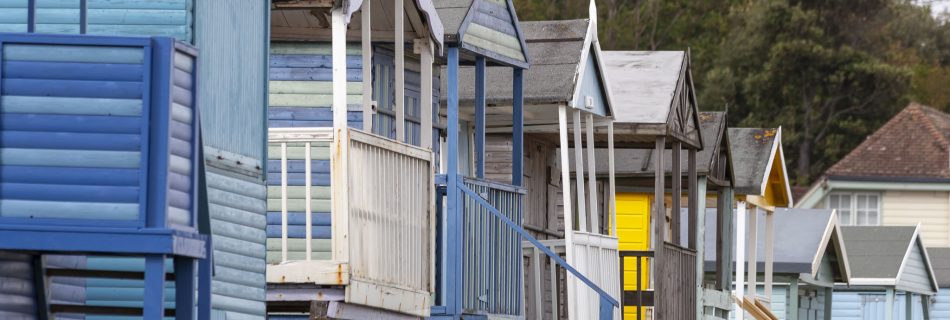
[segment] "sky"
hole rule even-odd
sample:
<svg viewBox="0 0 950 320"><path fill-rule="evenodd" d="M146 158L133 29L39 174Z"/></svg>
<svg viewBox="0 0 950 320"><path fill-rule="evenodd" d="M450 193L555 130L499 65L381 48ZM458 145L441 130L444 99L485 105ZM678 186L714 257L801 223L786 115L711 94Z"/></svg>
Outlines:
<svg viewBox="0 0 950 320"><path fill-rule="evenodd" d="M934 13L937 14L945 11L950 10L950 0L917 0L916 2L924 5L929 4L932 8Z"/></svg>

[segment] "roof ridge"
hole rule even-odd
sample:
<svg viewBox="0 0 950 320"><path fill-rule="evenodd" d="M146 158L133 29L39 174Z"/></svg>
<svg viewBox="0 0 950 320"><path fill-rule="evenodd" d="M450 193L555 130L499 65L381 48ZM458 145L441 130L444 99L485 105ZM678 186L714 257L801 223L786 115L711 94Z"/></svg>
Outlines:
<svg viewBox="0 0 950 320"><path fill-rule="evenodd" d="M940 130L931 117L931 113L935 115L950 118L950 116L942 112L931 107L914 102L913 102L905 109L909 109L913 108L920 111L924 121L927 124L929 133L937 139L945 149L950 149L950 141L944 135L940 133Z"/></svg>

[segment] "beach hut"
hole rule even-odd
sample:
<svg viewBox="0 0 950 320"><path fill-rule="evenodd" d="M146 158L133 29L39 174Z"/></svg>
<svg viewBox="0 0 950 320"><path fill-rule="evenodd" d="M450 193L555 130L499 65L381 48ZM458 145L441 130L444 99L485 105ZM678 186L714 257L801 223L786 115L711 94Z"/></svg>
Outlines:
<svg viewBox="0 0 950 320"><path fill-rule="evenodd" d="M726 143L726 114L722 112L699 112L701 134L706 147L696 154L697 194L699 210L712 210L718 213L710 225L707 221L698 221L696 231L708 235L699 240L704 246L696 249L698 253L712 246L713 251L705 253L718 257L729 254L733 237L715 238L718 234L732 235L732 223L732 176ZM615 169L616 182L619 201L617 225L621 246L624 250L641 251L647 249L643 233L649 227L649 223L640 212L645 210L655 177L654 164L651 160L652 150L634 149L619 149L614 152L616 161ZM722 282L731 283L731 272L724 272L704 282L701 274L697 274L697 313L708 317L725 318L731 309L731 286L722 286ZM625 259L624 266L628 271L624 273L625 291L637 291L636 259ZM645 294L644 306L652 305L648 299L653 291L648 274L641 274L640 285ZM599 162L597 169L599 179L609 181L609 167ZM625 308L625 318L636 319L636 306ZM680 241L688 241L689 229L680 230ZM663 168L671 168L670 153L666 152ZM607 155L610 151L601 149L597 152L598 157ZM647 267L651 259L642 258L640 264ZM663 199L667 203L672 202L672 192ZM641 308L641 318L649 315ZM727 200L726 205L718 205L722 199ZM697 265L696 270L702 272L703 266ZM665 175L670 175L672 170L667 169ZM728 269L732 264L723 263ZM711 233L714 238L706 240ZM680 220L689 218L681 215ZM689 226L681 223L681 228ZM681 166L686 162L681 159Z"/></svg>
<svg viewBox="0 0 950 320"><path fill-rule="evenodd" d="M950 248L938 247L927 248L927 252L930 259L932 268L938 284L940 288L936 296L931 299L929 314L931 319L937 319L950 318Z"/></svg>
<svg viewBox="0 0 950 320"><path fill-rule="evenodd" d="M435 56L443 52L443 28L432 1L426 0L368 1L276 1L272 2L268 124L267 253L268 315L275 319L325 317L355 319L429 317L435 288L435 174L439 131L435 128L438 93L433 71Z"/></svg>
<svg viewBox="0 0 950 320"><path fill-rule="evenodd" d="M606 149L611 142L606 134L612 115L607 83L604 72L596 27L596 8L591 4L591 19L521 22L532 67L524 72L524 148L522 181L527 194L524 199L524 230L551 251L559 254L571 266L598 286L594 289L577 279L529 241L523 241L525 264L525 317L533 319L593 319L602 316L598 307L602 294L619 301L617 242L613 229L612 190L610 184L598 182L592 168L598 163L611 161L607 156L593 157L597 144ZM485 150L484 162L476 162L476 175L482 174L489 180L506 183L512 182L512 124L507 107L511 104L511 73L500 67L488 67L484 72L485 100L475 101L476 68L461 68L460 73L460 106L466 107L481 103L485 104L486 137L476 136L475 150ZM611 308L611 314L619 318L619 308Z"/></svg>
<svg viewBox="0 0 950 320"><path fill-rule="evenodd" d="M932 297L938 293L939 287L931 261L920 237L921 226L917 226L895 226L881 227L859 226L846 226L842 228L852 278L849 286L839 285L835 290L841 292L834 295L832 318L837 319L938 319L930 313Z"/></svg>
<svg viewBox="0 0 950 320"><path fill-rule="evenodd" d="M734 174L734 186L736 201L736 273L735 296L746 310L758 308L768 313L773 292L775 223L773 214L776 209L793 206L781 140L781 128L729 128L727 132L728 148ZM760 215L765 219L763 236L764 240L763 288L762 295L758 294L758 263L753 263L758 260L759 224L757 220ZM743 313L737 313L737 319L743 319Z"/></svg>
<svg viewBox="0 0 950 320"><path fill-rule="evenodd" d="M650 305L656 317L674 319L692 319L698 317L699 276L698 269L701 265L696 254L697 245L703 237L697 237L700 204L697 154L704 146L690 65L689 53L680 51L605 51L603 56L612 95L614 118L613 136L618 148L648 150L656 172L666 172L669 165L671 180L664 174L647 175L641 189L624 191L618 189L616 196L617 225L621 258L624 258L623 305L634 308L625 308L625 317L633 318L641 316L636 310ZM684 238L680 234L680 225L684 223L678 215L669 216L667 209L684 207L680 196L666 197L667 193L674 195L683 195L684 179L687 191L686 206L691 214L685 223L690 231ZM687 165L685 176L682 167L683 159ZM665 159L669 149L670 161ZM667 188L667 179L671 187Z"/></svg>
<svg viewBox="0 0 950 320"><path fill-rule="evenodd" d="M775 236L773 297L769 306L772 313L779 319L831 319L833 289L836 284L848 284L850 276L846 251L837 217L833 210L821 209L789 209L779 208L773 213L776 224L783 227ZM712 237L707 233L706 268L708 277L714 277L717 266L713 251ZM764 246L756 246L760 252L757 263L760 268L764 267ZM707 223L714 223L715 216L713 211L708 210L706 215ZM765 220L758 220L759 228L763 228ZM764 244L764 238L760 238L756 241Z"/></svg>
<svg viewBox="0 0 950 320"><path fill-rule="evenodd" d="M16 1L0 9L9 19L0 25L2 31L70 34L82 39L88 35L132 36L168 36L197 47L201 53L196 60L193 103L200 105L205 171L197 190L207 190L207 200L200 203L201 231L210 235L213 277L211 259L199 265L199 273L206 274L201 279L213 279L213 283L204 283L211 289L212 299L199 299L198 318L225 317L260 319L264 317L264 216L265 202L263 164L265 148L266 60L268 4L263 2L234 3L218 0L201 1L183 0L153 1L139 0L127 1L90 0L86 1ZM94 307L81 310L77 316L94 319L100 316L140 315L145 284L142 279L146 264L143 258L90 255L64 257L46 255L48 276L51 302ZM175 296L165 293L166 314L175 310ZM110 74L110 70L99 68L88 74ZM32 76L39 77L50 74L44 70ZM58 319L71 313L56 313ZM170 280L165 286L175 288Z"/></svg>

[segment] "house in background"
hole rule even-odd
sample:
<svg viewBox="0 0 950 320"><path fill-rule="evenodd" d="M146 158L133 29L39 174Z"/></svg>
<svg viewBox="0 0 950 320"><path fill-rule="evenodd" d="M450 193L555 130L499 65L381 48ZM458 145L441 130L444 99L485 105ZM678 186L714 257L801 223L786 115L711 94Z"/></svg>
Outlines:
<svg viewBox="0 0 950 320"><path fill-rule="evenodd" d="M935 272L920 237L922 226L857 226L841 227L845 244L851 275L850 285L837 285L834 294L832 315L834 319L863 320L882 319L886 320L901 319L907 320L918 319L942 319L928 316L932 298L939 289Z"/></svg>
<svg viewBox="0 0 950 320"><path fill-rule="evenodd" d="M929 107L915 103L911 103L826 172L797 203L798 208L827 208L836 210L843 225L886 226L905 226L922 225L921 236L926 246L950 246L950 115Z"/></svg>

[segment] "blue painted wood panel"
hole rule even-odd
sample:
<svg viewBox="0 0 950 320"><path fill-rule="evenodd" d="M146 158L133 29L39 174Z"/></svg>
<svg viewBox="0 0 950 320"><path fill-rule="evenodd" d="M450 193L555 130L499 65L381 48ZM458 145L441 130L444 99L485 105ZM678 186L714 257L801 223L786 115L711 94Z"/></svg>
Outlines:
<svg viewBox="0 0 950 320"><path fill-rule="evenodd" d="M193 0L87 0L87 14L86 33L102 35L127 35L166 36L190 43L193 39L194 4ZM35 32L40 33L65 34L79 34L81 30L80 19L80 0L36 0L36 19ZM26 32L28 19L28 0L1 0L0 5L0 32Z"/></svg>
<svg viewBox="0 0 950 320"><path fill-rule="evenodd" d="M606 95L598 74L601 74L606 71L599 70L593 55L591 53L585 63L585 67L583 77L580 83L581 87L579 93L574 102L574 107L589 112L602 116L606 116L607 112ZM593 100L592 108L588 109L586 105L586 97L591 97Z"/></svg>
<svg viewBox="0 0 950 320"><path fill-rule="evenodd" d="M0 251L0 283L2 283L2 290L0 290L0 318L5 319L35 319L35 309L34 290L33 283L31 257L26 254Z"/></svg>

